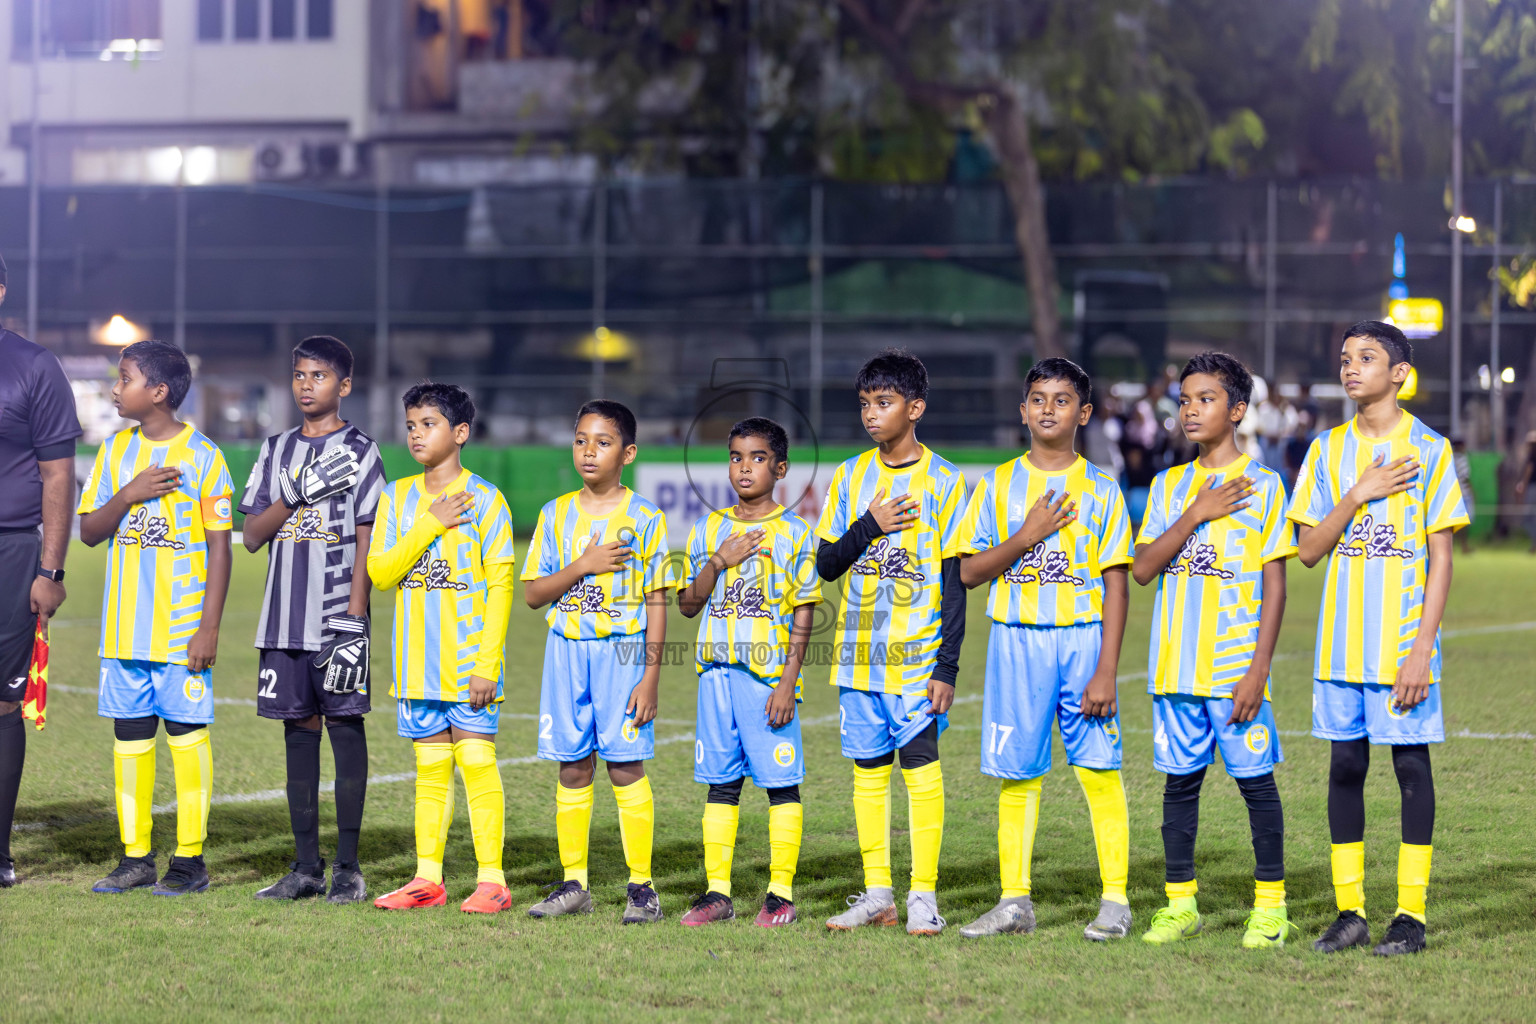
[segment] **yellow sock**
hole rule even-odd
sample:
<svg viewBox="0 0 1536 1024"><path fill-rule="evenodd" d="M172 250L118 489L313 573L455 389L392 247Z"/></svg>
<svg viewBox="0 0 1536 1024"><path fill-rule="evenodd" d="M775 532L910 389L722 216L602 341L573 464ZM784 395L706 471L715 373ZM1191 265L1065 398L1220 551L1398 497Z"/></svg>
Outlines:
<svg viewBox="0 0 1536 1024"><path fill-rule="evenodd" d="M171 749L177 794L177 839L176 856L193 857L201 855L206 836L211 802L211 741L209 729L204 727L180 736L168 736L168 743Z"/></svg>
<svg viewBox="0 0 1536 1024"><path fill-rule="evenodd" d="M614 786L614 792L618 807L621 838L626 860L630 870L630 883L652 883L652 858L654 834L654 801L650 780L647 776L627 786Z"/></svg>
<svg viewBox="0 0 1536 1024"><path fill-rule="evenodd" d="M1037 828L1043 778L1024 780L1005 780L1002 784L999 799L998 828L997 832L1002 895L1005 900L1029 895L1031 891L1030 876L1033 844Z"/></svg>
<svg viewBox="0 0 1536 1024"><path fill-rule="evenodd" d="M1426 891L1431 869L1432 846L1401 843L1399 852L1398 875L1398 901L1397 914L1406 914L1422 923L1426 923Z"/></svg>
<svg viewBox="0 0 1536 1024"><path fill-rule="evenodd" d="M1280 909L1286 907L1285 894L1285 884L1283 879L1271 881L1255 880L1255 886L1254 909Z"/></svg>
<svg viewBox="0 0 1536 1024"><path fill-rule="evenodd" d="M1102 899L1128 906L1127 891L1129 843L1128 809L1120 770L1101 770L1074 766L1075 773L1087 799L1095 840L1102 886Z"/></svg>
<svg viewBox="0 0 1536 1024"><path fill-rule="evenodd" d="M909 832L912 860L910 888L914 892L936 893L939 861L943 832L945 804L941 762L935 761L917 768L902 771L908 793L909 815Z"/></svg>
<svg viewBox="0 0 1536 1024"><path fill-rule="evenodd" d="M1365 904L1363 890L1364 868L1364 842L1333 844L1331 848L1332 875L1339 912L1352 911L1364 917Z"/></svg>
<svg viewBox="0 0 1536 1024"><path fill-rule="evenodd" d="M463 777L478 868L477 881L505 885L505 877L502 868L505 804L503 784L496 761L495 743L489 739L467 738L458 741L453 746L455 760Z"/></svg>
<svg viewBox="0 0 1536 1024"><path fill-rule="evenodd" d="M453 813L453 786L454 746L447 743L419 743L414 744L417 767L415 802L415 826L417 858L416 876L441 885L443 878L443 860L447 834Z"/></svg>
<svg viewBox="0 0 1536 1024"><path fill-rule="evenodd" d="M154 739L128 741L116 740L114 744L115 792L121 839L128 857L146 857L152 850L152 809L156 759Z"/></svg>
<svg viewBox="0 0 1536 1024"><path fill-rule="evenodd" d="M584 889L588 887L588 859L590 822L594 805L594 785L590 784L576 790L557 785L556 798L556 821L557 841L565 881L576 880Z"/></svg>
<svg viewBox="0 0 1536 1024"><path fill-rule="evenodd" d="M770 876L768 891L776 894L786 901L793 901L793 881L796 871L803 830L803 807L801 803L795 802L769 806Z"/></svg>
<svg viewBox="0 0 1536 1024"><path fill-rule="evenodd" d="M1170 902L1180 899L1194 899L1198 890L1197 880L1191 880L1187 882L1165 882L1165 893Z"/></svg>
<svg viewBox="0 0 1536 1024"><path fill-rule="evenodd" d="M706 802L702 823L707 889L727 896L731 895L731 871L739 818L739 806L731 804Z"/></svg>
<svg viewBox="0 0 1536 1024"><path fill-rule="evenodd" d="M887 765L867 769L854 765L854 807L856 827L864 870L866 888L891 888L890 849L890 778L893 765Z"/></svg>

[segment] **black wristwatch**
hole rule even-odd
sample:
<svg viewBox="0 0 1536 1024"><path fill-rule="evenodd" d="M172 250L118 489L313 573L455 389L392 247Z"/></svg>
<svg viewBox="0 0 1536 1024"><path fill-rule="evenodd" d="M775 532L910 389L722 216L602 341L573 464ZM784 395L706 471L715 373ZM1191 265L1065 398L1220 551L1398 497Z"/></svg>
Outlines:
<svg viewBox="0 0 1536 1024"><path fill-rule="evenodd" d="M40 568L37 571L37 575L51 580L57 583L62 583L65 576L65 570L61 569L55 570Z"/></svg>

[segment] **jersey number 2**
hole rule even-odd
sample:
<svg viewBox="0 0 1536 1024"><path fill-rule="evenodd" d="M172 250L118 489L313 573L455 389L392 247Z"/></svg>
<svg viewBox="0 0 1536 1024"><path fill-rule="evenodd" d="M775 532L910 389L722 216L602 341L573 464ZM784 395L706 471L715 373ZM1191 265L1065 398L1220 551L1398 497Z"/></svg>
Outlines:
<svg viewBox="0 0 1536 1024"><path fill-rule="evenodd" d="M276 699L276 692L277 672L272 669L264 669L259 672L260 683L257 696L262 699Z"/></svg>

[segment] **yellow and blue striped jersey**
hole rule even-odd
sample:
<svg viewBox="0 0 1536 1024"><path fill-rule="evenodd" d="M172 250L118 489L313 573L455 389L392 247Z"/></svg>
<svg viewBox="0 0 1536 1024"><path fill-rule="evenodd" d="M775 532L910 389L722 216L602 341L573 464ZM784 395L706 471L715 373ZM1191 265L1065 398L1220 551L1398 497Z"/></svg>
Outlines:
<svg viewBox="0 0 1536 1024"><path fill-rule="evenodd" d="M679 589L689 586L713 554L730 535L762 528L767 534L758 553L718 575L705 609L701 610L695 663L700 672L709 663L740 664L771 685L778 683L786 663L795 608L823 601L816 565L816 536L807 521L780 505L769 518L749 521L737 519L721 511L709 512L693 525L687 543L687 563ZM796 696L801 697L801 681L797 681Z"/></svg>
<svg viewBox="0 0 1536 1024"><path fill-rule="evenodd" d="M630 635L646 630L645 594L675 586L664 513L648 499L626 488L624 499L617 509L603 516L591 516L582 507L578 490L549 501L542 509L524 562L523 581L532 581L560 571L584 553L594 534L600 534L599 544L622 540L633 550L624 569L618 572L584 576L550 606L545 618L551 629L570 639L595 639L615 635Z"/></svg>
<svg viewBox="0 0 1536 1024"><path fill-rule="evenodd" d="M996 547L1020 529L1032 506L1050 490L1059 498L1065 492L1077 506L1076 519L1026 552L989 585L988 614L996 622L1037 626L1062 626L1102 621L1104 569L1132 563L1131 527L1122 493L1116 481L1081 456L1067 469L1049 472L1035 467L1026 454L986 472L973 490L959 532L961 554L974 554Z"/></svg>
<svg viewBox="0 0 1536 1024"><path fill-rule="evenodd" d="M495 565L515 563L512 520L502 492L482 478L465 469L443 492L471 494L470 522L444 530L439 529L396 584L393 637L393 697L465 703L469 698L469 685L484 644L505 645L505 624L491 624L491 635L486 635L487 579ZM404 541L416 526L432 514L428 508L438 495L427 491L423 474L387 483L380 498L371 544L370 569L390 556ZM502 673L498 673L496 701L502 700ZM376 576L375 581L387 586L387 580Z"/></svg>
<svg viewBox="0 0 1536 1024"><path fill-rule="evenodd" d="M914 464L894 469L883 464L876 448L843 462L835 471L815 533L829 542L836 542L865 511L882 488L886 499L908 493L920 503L915 526L876 538L842 578L842 607L836 623L838 643L832 657L831 685L860 690L911 695L924 693L935 669L941 640L942 560L959 554L965 483L959 469L924 446L922 455Z"/></svg>
<svg viewBox="0 0 1536 1024"><path fill-rule="evenodd" d="M1329 556L1316 640L1315 679L1341 682L1391 684L1419 632L1427 573L1429 534L1470 523L1447 440L1405 411L1389 435L1377 439L1360 433L1353 420L1318 436L1310 447L1296 483L1288 513L1291 521L1315 527L1340 501L1378 454L1388 462L1411 455L1422 468L1408 490L1374 501L1359 509ZM1440 678L1441 659L1438 631L1430 668L1433 681Z"/></svg>
<svg viewBox="0 0 1536 1024"><path fill-rule="evenodd" d="M131 506L110 539L99 654L104 658L187 664L186 645L200 624L207 579L207 532L232 529L232 482L222 451L210 440L187 423L175 437L159 443L146 438L138 427L117 433L100 447L77 510L81 515L100 509L137 474L151 467L179 467L182 476L176 490L150 502Z"/></svg>
<svg viewBox="0 0 1536 1024"><path fill-rule="evenodd" d="M1244 475L1254 481L1254 492L1247 507L1199 526L1159 576L1155 594L1147 685L1150 693L1229 698L1253 661L1259 633L1265 564L1295 555L1294 529L1285 517L1285 491L1280 476L1245 455L1227 466L1210 470L1195 461L1162 471L1153 481L1137 544L1148 544L1164 533L1194 501L1198 491Z"/></svg>

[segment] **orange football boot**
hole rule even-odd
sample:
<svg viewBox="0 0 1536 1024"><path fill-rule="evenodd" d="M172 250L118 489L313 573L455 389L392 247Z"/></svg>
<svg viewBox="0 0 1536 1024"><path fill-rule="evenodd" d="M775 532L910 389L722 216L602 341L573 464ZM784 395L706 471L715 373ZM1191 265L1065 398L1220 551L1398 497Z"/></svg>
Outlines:
<svg viewBox="0 0 1536 1024"><path fill-rule="evenodd" d="M474 892L461 903L461 910L467 913L480 913L491 914L510 909L511 904L510 893L506 886L488 882L480 882Z"/></svg>
<svg viewBox="0 0 1536 1024"><path fill-rule="evenodd" d="M406 909L443 906L446 904L446 889L440 884L429 881L417 876L405 886L377 898L374 902L375 907L383 909Z"/></svg>

